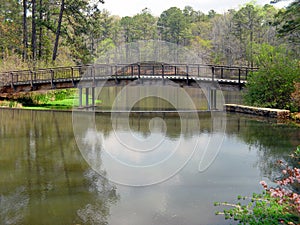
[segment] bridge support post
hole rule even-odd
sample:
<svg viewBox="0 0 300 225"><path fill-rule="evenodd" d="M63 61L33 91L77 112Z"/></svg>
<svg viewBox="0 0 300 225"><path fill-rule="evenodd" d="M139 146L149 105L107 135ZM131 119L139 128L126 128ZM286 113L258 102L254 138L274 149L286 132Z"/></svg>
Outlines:
<svg viewBox="0 0 300 225"><path fill-rule="evenodd" d="M82 108L82 89L83 88L79 87L79 108Z"/></svg>
<svg viewBox="0 0 300 225"><path fill-rule="evenodd" d="M86 107L90 106L89 105L89 88L86 88L86 94L85 92L86 96Z"/></svg>
<svg viewBox="0 0 300 225"><path fill-rule="evenodd" d="M92 87L92 107L95 107L95 87Z"/></svg>
<svg viewBox="0 0 300 225"><path fill-rule="evenodd" d="M217 94L217 90L213 88L209 87L207 89L207 94L206 98L207 96L208 106L208 110L216 110L216 104Z"/></svg>
<svg viewBox="0 0 300 225"><path fill-rule="evenodd" d="M217 95L216 97L217 92L216 94L216 89L211 89L210 92L211 92L210 96L211 100L210 99L211 103L211 110L216 110L216 103Z"/></svg>

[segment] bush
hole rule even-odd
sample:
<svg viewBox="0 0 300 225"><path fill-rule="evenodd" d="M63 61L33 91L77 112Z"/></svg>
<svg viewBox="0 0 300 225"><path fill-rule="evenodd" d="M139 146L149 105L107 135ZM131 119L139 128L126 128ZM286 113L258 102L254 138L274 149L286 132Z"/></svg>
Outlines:
<svg viewBox="0 0 300 225"><path fill-rule="evenodd" d="M297 111L300 111L300 82L299 82L295 84L295 90L292 94L292 99L293 103L297 109Z"/></svg>
<svg viewBox="0 0 300 225"><path fill-rule="evenodd" d="M295 90L295 84L300 78L300 71L299 62L287 54L285 49L280 47L275 47L265 44L255 47L255 49L259 49L255 60L260 69L256 72L252 73L249 77L244 97L246 104L262 107L288 109L294 111L299 110L293 99L292 94Z"/></svg>

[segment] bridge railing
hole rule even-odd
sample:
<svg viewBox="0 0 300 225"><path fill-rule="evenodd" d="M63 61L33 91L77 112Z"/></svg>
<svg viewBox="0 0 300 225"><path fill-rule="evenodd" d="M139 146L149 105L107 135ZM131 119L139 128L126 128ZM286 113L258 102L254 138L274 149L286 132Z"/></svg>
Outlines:
<svg viewBox="0 0 300 225"><path fill-rule="evenodd" d="M29 70L15 71L0 73L0 84L8 86L9 85L31 84L32 85L40 83L49 83L54 84L54 82L72 81L73 82L78 81L81 79L86 79L90 80L110 78L122 78L130 77L139 78L142 76L159 76L163 78L163 76L181 79L188 78L186 79L201 78L206 78L213 81L216 80L220 81L225 80L233 80L239 83L246 81L250 71L254 71L259 68L236 67L230 66L209 65L193 64L178 64L148 63L136 63L134 64L120 64L112 65L102 64L78 66L63 67L40 69L33 71Z"/></svg>

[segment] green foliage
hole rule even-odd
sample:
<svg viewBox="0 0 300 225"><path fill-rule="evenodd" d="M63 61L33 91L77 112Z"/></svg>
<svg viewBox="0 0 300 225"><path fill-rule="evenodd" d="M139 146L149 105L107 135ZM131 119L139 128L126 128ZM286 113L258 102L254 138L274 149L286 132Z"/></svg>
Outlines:
<svg viewBox="0 0 300 225"><path fill-rule="evenodd" d="M187 6L182 10L176 7L172 7L166 10L157 18L147 9L131 17L127 16L122 18L110 15L108 11L99 9L101 0L92 1L80 0L65 0L65 6L63 11L61 28L59 38L59 43L55 65L62 66L67 63L86 64L94 61L112 47L140 40L158 39L187 46L196 50L204 63L214 63L230 65L247 65L254 66L255 44L267 43L275 46L285 42L286 48L300 55L299 44L299 2L295 0L290 6L280 12L275 19L278 10L271 5L259 6L252 2L245 5L236 10L231 10L221 15L212 10L207 13L195 10L191 6ZM54 4L51 0L36 1L36 29L37 33L35 42L37 43L35 52L37 61L32 59L33 51L30 46L32 41L32 9L33 5L30 0L24 0L27 2L26 29L27 38L26 42L22 25L23 18L23 1L7 0L0 0L0 60L6 61L11 56L23 59L14 64L13 62L9 64L9 70L40 68L50 63L56 36L58 19L62 1L58 1ZM8 66L0 62L0 70L5 71ZM277 34L284 37L279 39Z"/></svg>
<svg viewBox="0 0 300 225"><path fill-rule="evenodd" d="M253 195L251 198L239 196L238 200L248 200L248 203L240 202L235 204L225 203L215 203L214 206L228 206L232 208L225 209L221 212L216 212L216 215L224 215L225 219L232 219L237 221L241 224L247 224L254 225L258 224L263 225L287 224L292 221L297 221L297 217L288 211L287 212L288 204L279 204L276 199L271 197L269 193L264 192L260 194L253 193Z"/></svg>
<svg viewBox="0 0 300 225"><path fill-rule="evenodd" d="M174 43L179 44L183 44L189 39L190 33L190 27L188 23L188 17L187 17L183 14L182 10L176 7L172 7L162 13L158 21L157 25L163 40Z"/></svg>
<svg viewBox="0 0 300 225"><path fill-rule="evenodd" d="M49 104L51 102L56 101L60 101L71 97L74 96L75 92L75 90L73 89L61 89L63 90L59 90L49 91L44 93L38 92L32 92L28 94L22 95L19 97L18 97L17 101L21 103L25 106L45 105Z"/></svg>
<svg viewBox="0 0 300 225"><path fill-rule="evenodd" d="M255 59L257 64L259 67L258 71L250 75L248 81L247 86L247 91L244 97L247 104L263 107L278 108L286 109L297 110L293 104L292 100L291 95L295 89L294 84L299 78L300 73L300 69L297 61L287 54L284 48L280 47L274 47L266 44L262 44L264 45L254 47L258 52Z"/></svg>
<svg viewBox="0 0 300 225"><path fill-rule="evenodd" d="M281 10L277 15L277 20L275 24L277 27L278 34L281 36L285 36L286 37L290 40L299 44L300 42L299 35L300 37L300 5L299 0L294 0L285 10Z"/></svg>
<svg viewBox="0 0 300 225"><path fill-rule="evenodd" d="M132 17L127 16L122 18L120 22L121 26L124 31L124 36L125 42L129 42L128 43L140 40L149 40L156 39L157 37L156 24L157 20L147 9L143 9L142 12Z"/></svg>

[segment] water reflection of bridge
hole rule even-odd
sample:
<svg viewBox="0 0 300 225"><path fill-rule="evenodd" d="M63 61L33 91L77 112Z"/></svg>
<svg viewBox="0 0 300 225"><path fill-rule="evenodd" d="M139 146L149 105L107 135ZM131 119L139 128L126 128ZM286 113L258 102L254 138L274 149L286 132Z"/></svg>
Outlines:
<svg viewBox="0 0 300 225"><path fill-rule="evenodd" d="M117 128L120 131L128 131L129 127L133 132L140 133L146 136L150 135L151 133L149 126L150 122L154 122L153 126L155 126L157 132L162 132L162 134L166 127L166 136L170 138L179 138L183 132L186 138L192 137L196 135L200 135L202 133L210 133L218 131L222 132L224 130L224 126L226 126L225 115L223 112L215 112L212 114L209 112L205 112L201 113L198 118L190 117L189 113L185 113L183 117L176 113L172 114L166 113L139 113L135 114L134 112L130 114L129 118L120 112L118 118L116 115L113 120L110 113L104 114L100 116L96 116L95 120L96 126L98 131L105 135L109 135L113 130L113 128ZM158 117L164 119L164 125L160 120L156 121L151 119Z"/></svg>

